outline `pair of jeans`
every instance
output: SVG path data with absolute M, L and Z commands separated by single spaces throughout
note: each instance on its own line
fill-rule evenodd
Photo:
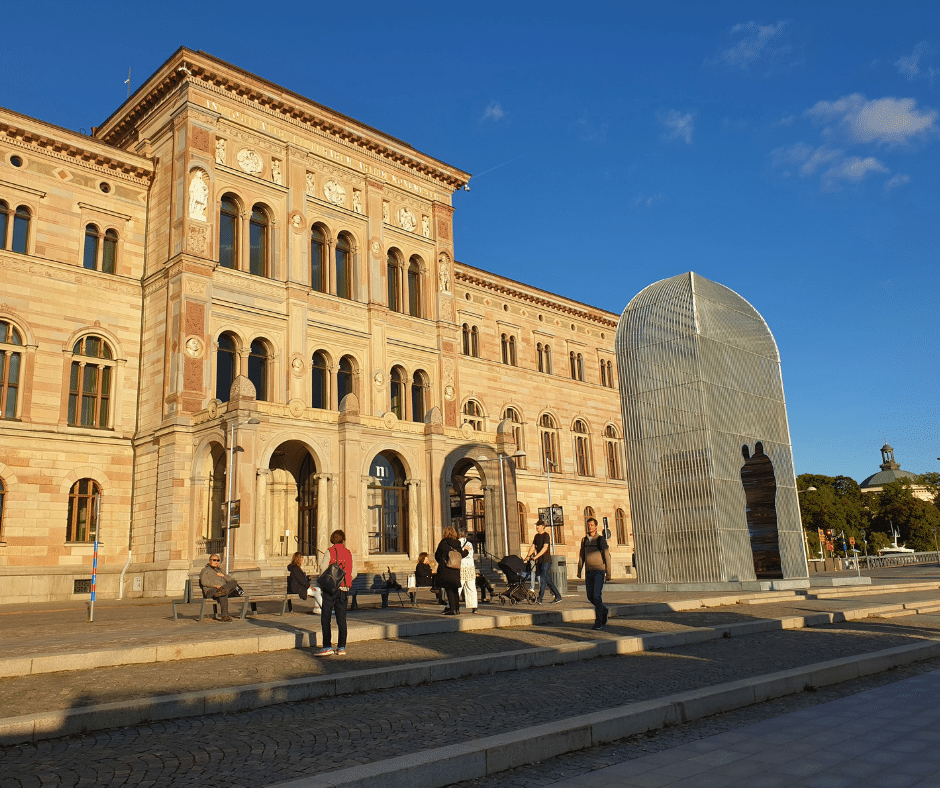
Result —
M 608 609 L 604 606 L 602 597 L 605 578 L 605 571 L 601 570 L 587 570 L 586 575 L 586 589 L 588 601 L 594 606 L 595 612 L 595 623 L 602 623 L 605 619 Z
M 346 620 L 348 596 L 348 591 L 337 590 L 335 595 L 322 594 L 321 613 L 322 647 L 332 647 L 331 625 L 333 612 L 335 611 L 338 629 L 338 635 L 337 648 L 346 648 L 347 632 L 347 624 Z
M 539 594 L 538 599 L 541 603 L 545 594 L 546 586 L 552 591 L 555 600 L 560 600 L 562 597 L 551 578 L 551 572 L 552 564 L 550 560 L 538 565 L 539 589 Z

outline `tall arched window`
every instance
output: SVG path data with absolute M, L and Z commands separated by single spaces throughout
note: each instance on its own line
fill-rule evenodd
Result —
M 98 263 L 98 257 L 100 230 L 95 224 L 87 224 L 85 230 L 85 238 L 83 254 L 83 268 L 90 270 L 96 270 Z
M 553 370 L 552 363 L 552 355 L 551 348 L 547 343 L 544 347 L 545 363 L 545 367 L 544 371 L 548 374 L 552 374 Z
M 343 356 L 340 361 L 337 376 L 337 388 L 338 404 L 341 404 L 346 395 L 351 394 L 357 394 L 356 387 L 356 377 L 355 372 L 356 368 L 353 359 L 348 356 Z
M 93 479 L 85 478 L 74 483 L 69 494 L 67 533 L 66 542 L 94 542 L 98 527 L 98 513 L 100 509 L 99 499 L 101 494 L 100 486 Z
M 619 545 L 627 545 L 629 541 L 628 536 L 625 513 L 623 509 L 618 508 L 615 513 L 615 518 L 617 541 Z
M 389 250 L 387 257 L 387 297 L 388 307 L 391 311 L 398 312 L 402 312 L 402 307 L 400 293 L 401 269 L 401 260 L 396 250 Z
M 427 394 L 429 388 L 428 377 L 424 371 L 418 369 L 413 376 L 411 389 L 412 399 L 412 421 L 417 422 L 423 422 L 428 409 Z
M 607 462 L 609 479 L 623 479 L 620 461 L 620 443 L 619 436 L 614 426 L 608 425 L 605 430 L 605 453 Z
M 71 364 L 68 410 L 68 424 L 76 426 L 105 428 L 109 426 L 109 411 L 114 363 L 111 349 L 103 339 L 97 336 L 89 335 L 79 340 L 73 348 L 73 360 Z
M 572 350 L 569 354 L 570 375 L 572 379 L 577 380 L 577 370 L 576 363 L 575 354 Z
M 503 419 L 509 419 L 512 423 L 512 433 L 514 442 L 518 451 L 525 451 L 524 446 L 523 429 L 521 416 L 515 408 L 507 407 L 503 414 Z M 526 464 L 524 457 L 515 458 L 517 467 L 525 470 Z
M 115 273 L 116 265 L 117 248 L 118 236 L 116 231 L 112 229 L 108 229 L 105 233 L 102 252 L 101 272 L 111 274 Z
M 85 240 L 83 252 L 83 267 L 90 270 L 99 270 L 103 272 L 113 274 L 115 270 L 118 235 L 113 229 L 108 229 L 102 236 L 98 227 L 93 224 L 87 224 L 85 230 Z
M 315 224 L 311 229 L 310 259 L 311 275 L 311 288 L 319 292 L 327 292 L 326 279 L 326 258 L 327 248 L 325 236 L 322 229 Z
M 31 217 L 31 210 L 27 207 L 22 205 L 17 207 L 13 220 L 13 229 L 10 249 L 14 252 L 25 254 L 28 252 L 29 228 Z
M 328 386 L 329 374 L 327 358 L 322 351 L 317 351 L 312 358 L 312 365 L 311 369 L 312 377 L 312 392 L 311 407 L 321 409 L 328 409 L 330 404 L 329 399 L 329 390 Z
M 237 374 L 238 366 L 238 354 L 235 338 L 230 334 L 221 334 L 218 340 L 218 348 L 216 356 L 216 389 L 215 398 L 226 403 L 230 398 L 231 388 Z
M 408 306 L 409 314 L 413 317 L 423 317 L 421 306 L 422 301 L 421 284 L 421 269 L 420 258 L 416 256 L 412 256 L 409 263 L 408 274 Z
M 0 320 L 0 418 L 13 419 L 17 417 L 18 395 L 20 384 L 22 360 L 22 337 L 15 327 L 7 321 Z
M 256 392 L 255 396 L 258 401 L 268 401 L 268 372 L 269 354 L 266 342 L 261 339 L 256 339 L 251 343 L 248 361 L 248 377 L 254 385 Z
M 584 381 L 583 355 L 579 353 L 577 354 L 572 351 L 569 355 L 571 376 L 573 380 Z
M 612 372 L 612 362 L 608 360 L 606 361 L 602 360 L 600 364 L 601 372 L 601 384 L 609 388 L 613 388 L 614 384 Z
M 383 452 L 375 457 L 371 464 L 369 474 L 371 480 L 368 486 L 368 508 L 372 519 L 369 530 L 369 544 L 368 549 L 370 554 L 402 553 L 407 552 L 409 511 L 408 490 L 404 468 L 400 460 L 390 452 Z
M 527 521 L 526 508 L 524 504 L 520 502 L 517 502 L 517 513 L 520 545 L 520 549 L 525 545 L 529 544 L 529 537 L 527 531 Z M 521 556 L 523 553 L 519 552 Z
M 575 421 L 573 427 L 575 448 L 576 466 L 578 475 L 583 476 L 592 476 L 590 441 L 587 427 L 584 421 L 579 419 Z
M 600 363 L 600 371 L 601 385 L 607 387 L 606 362 L 602 360 Z
M 503 364 L 509 364 L 509 348 L 508 337 L 504 332 L 501 336 L 501 358 Z
M 352 264 L 352 249 L 349 236 L 341 232 L 337 241 L 335 252 L 336 276 L 336 295 L 343 298 L 352 299 L 353 289 Z
M 252 211 L 249 226 L 249 272 L 254 275 L 265 277 L 270 276 L 270 264 L 269 219 L 265 208 L 260 205 L 254 205 Z
M 6 249 L 8 246 L 8 233 L 11 223 L 11 212 L 7 202 L 0 200 L 0 249 Z
M 394 367 L 391 372 L 390 379 L 390 408 L 399 420 L 404 420 L 405 373 L 400 367 Z
M 542 469 L 557 473 L 561 471 L 558 453 L 558 429 L 557 424 L 552 416 L 546 413 L 540 419 L 539 424 L 542 464 Z
M 537 368 L 539 372 L 545 372 L 545 363 L 544 352 L 542 343 L 537 343 Z
M 225 195 L 221 198 L 219 228 L 219 263 L 221 267 L 232 269 L 238 269 L 238 233 L 239 211 L 238 203 L 232 195 Z
M 479 403 L 474 400 L 468 400 L 463 407 L 463 423 L 470 424 L 475 431 L 483 431 L 483 410 Z
M 507 365 L 516 366 L 516 348 L 515 337 L 511 335 L 501 334 L 501 340 L 502 362 Z

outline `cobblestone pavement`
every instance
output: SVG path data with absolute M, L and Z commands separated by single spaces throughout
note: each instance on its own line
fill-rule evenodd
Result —
M 426 685 L 309 702 L 277 705 L 242 713 L 193 718 L 0 749 L 0 788 L 35 786 L 140 786 L 220 788 L 247 788 L 374 761 L 580 714 L 812 663 L 902 645 L 924 637 L 936 637 L 940 627 L 940 616 L 918 616 L 903 619 L 866 621 L 804 630 L 780 631 L 718 640 L 686 647 Z
M 547 759 L 538 763 L 512 769 L 493 776 L 453 784 L 447 788 L 541 788 L 559 782 L 583 776 L 602 769 L 770 719 L 935 671 L 940 670 L 940 657 L 820 689 L 769 701 L 672 727 L 633 736 L 611 743 Z

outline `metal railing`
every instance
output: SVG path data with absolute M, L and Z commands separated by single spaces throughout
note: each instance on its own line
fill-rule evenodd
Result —
M 862 567 L 868 569 L 880 568 L 907 565 L 940 563 L 940 552 L 934 551 L 924 552 L 905 554 L 898 554 L 886 556 L 863 556 L 859 559 L 862 563 Z M 854 562 L 854 559 L 848 559 L 848 562 Z

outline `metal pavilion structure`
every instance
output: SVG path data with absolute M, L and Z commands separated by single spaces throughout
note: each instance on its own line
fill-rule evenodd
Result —
M 728 288 L 690 272 L 649 285 L 632 299 L 621 316 L 616 337 L 638 579 L 642 583 L 715 583 L 808 577 L 779 356 L 772 333 L 763 318 L 746 300 Z

